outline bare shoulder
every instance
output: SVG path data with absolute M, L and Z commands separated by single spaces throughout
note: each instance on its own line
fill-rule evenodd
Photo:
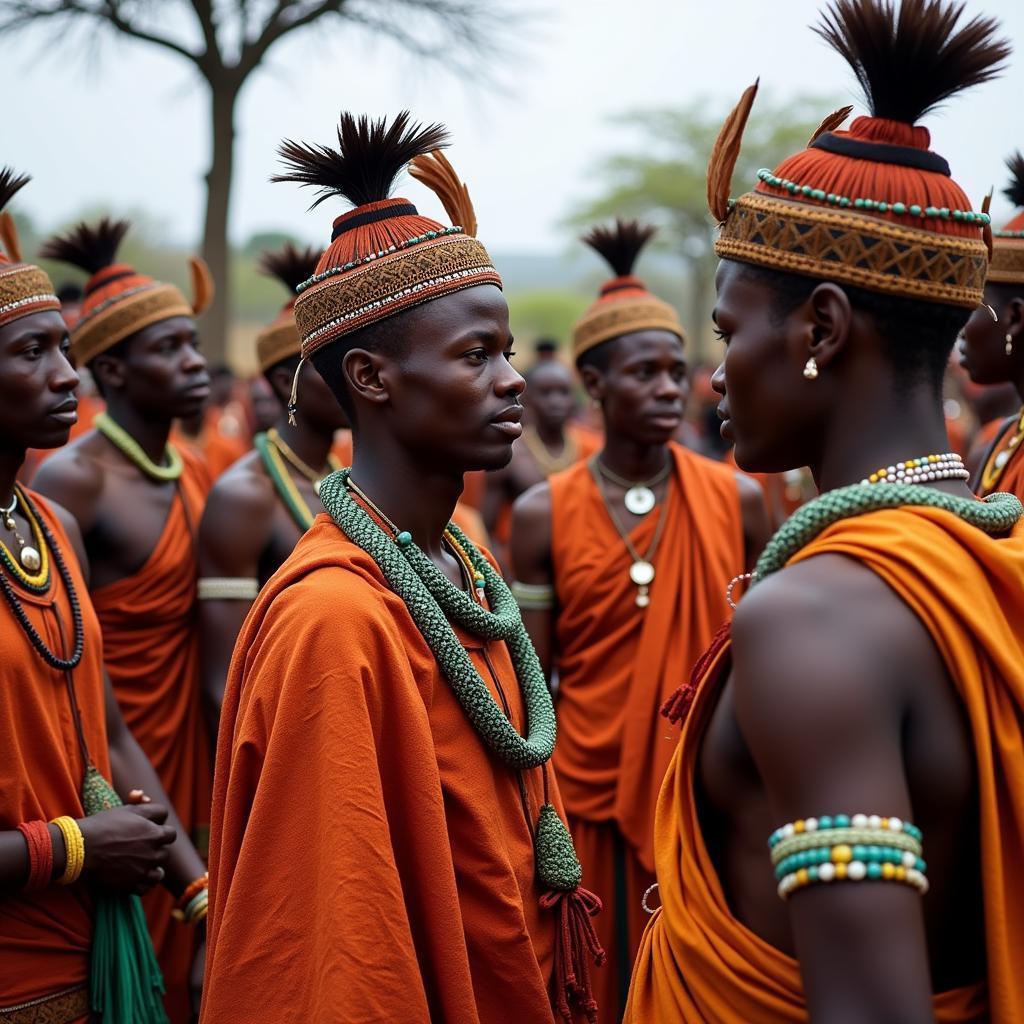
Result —
M 741 505 L 745 508 L 754 504 L 764 503 L 763 490 L 759 482 L 746 474 L 736 471 L 734 475 Z
M 71 548 L 87 581 L 89 576 L 87 555 L 80 527 L 74 516 L 62 505 L 51 499 L 46 499 L 46 507 L 64 530 Z
M 550 484 L 546 481 L 542 481 L 526 490 L 513 504 L 513 529 L 517 524 L 527 529 L 536 528 L 549 528 L 552 504 Z
M 88 529 L 103 491 L 105 475 L 101 461 L 93 444 L 94 438 L 92 434 L 87 434 L 49 457 L 40 467 L 33 481 L 33 488 L 53 502 L 60 505 L 76 519 L 83 532 Z
M 258 453 L 254 451 L 248 453 L 226 470 L 213 485 L 209 492 L 204 517 L 211 515 L 216 517 L 261 516 L 272 513 L 275 502 L 275 493 L 273 485 L 262 466 Z

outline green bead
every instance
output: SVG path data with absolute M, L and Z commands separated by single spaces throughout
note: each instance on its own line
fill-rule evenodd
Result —
M 877 863 L 871 863 L 867 865 L 867 877 L 876 880 L 881 878 L 882 874 L 882 867 Z
M 848 815 L 843 814 L 835 816 L 834 821 L 836 828 L 848 828 L 850 825 L 850 819 Z
M 833 820 L 831 816 L 823 816 L 819 818 L 819 830 L 828 830 L 833 828 Z
M 950 209 L 944 207 L 939 209 L 939 217 L 943 219 L 949 219 L 950 215 Z
M 964 215 L 961 211 L 957 210 L 953 210 L 952 215 L 953 219 L 957 221 L 961 221 L 964 219 Z
M 816 866 L 813 866 L 808 869 L 808 878 L 813 881 L 815 881 L 818 879 L 819 871 Z
M 901 202 L 897 202 L 892 204 L 892 213 L 900 215 L 906 213 L 907 209 L 906 205 Z
M 922 209 L 920 205 L 916 204 L 912 204 L 909 208 L 910 215 L 919 217 L 922 213 Z
M 889 208 L 889 204 L 883 201 L 879 201 L 877 204 L 877 210 L 882 213 L 888 212 Z
M 844 208 L 849 207 L 851 204 L 850 200 L 846 197 L 840 197 L 838 201 L 839 205 Z
M 929 206 L 925 208 L 925 216 L 930 217 L 935 217 L 940 215 L 940 209 L 933 206 Z
M 812 195 L 813 191 L 812 187 L 808 185 L 803 185 L 800 190 L 803 195 L 809 197 Z
M 788 182 L 785 186 L 790 193 L 795 194 L 799 190 L 799 186 L 793 182 Z
M 811 193 L 811 197 L 817 200 L 825 200 L 826 194 L 823 190 L 819 189 L 813 189 Z
M 856 198 L 853 202 L 853 204 L 856 209 L 860 209 L 864 208 L 865 204 L 864 200 L 860 198 Z
M 854 845 L 852 848 L 852 854 L 853 860 L 862 861 L 867 860 L 867 850 L 868 848 L 862 845 Z
M 412 542 L 412 535 L 407 531 L 402 531 L 397 534 L 395 539 L 398 546 L 402 548 L 408 547 Z
M 915 864 L 916 869 L 922 873 L 926 873 L 927 869 L 927 865 L 925 861 L 921 858 L 917 858 Z

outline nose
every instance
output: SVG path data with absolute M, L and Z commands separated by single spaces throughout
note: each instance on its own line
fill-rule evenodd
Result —
M 676 377 L 673 373 L 667 371 L 658 375 L 656 380 L 655 397 L 662 399 L 672 400 L 681 396 L 685 383 L 685 378 Z
M 68 357 L 63 351 L 57 350 L 56 358 L 54 362 L 53 372 L 50 378 L 50 387 L 52 391 L 59 393 L 68 393 L 77 388 L 80 382 L 80 378 Z
M 526 389 L 526 382 L 522 375 L 506 360 L 501 360 L 502 365 L 496 378 L 495 387 L 497 393 L 502 396 L 520 398 Z
M 182 353 L 182 366 L 185 371 L 189 373 L 194 373 L 205 369 L 207 364 L 205 358 L 193 343 L 189 343 L 183 346 Z
M 710 384 L 713 391 L 720 396 L 724 397 L 726 393 L 725 379 L 724 360 L 717 368 L 711 378 Z

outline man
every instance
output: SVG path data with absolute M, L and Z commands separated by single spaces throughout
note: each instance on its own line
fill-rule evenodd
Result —
M 524 396 L 526 418 L 522 438 L 513 448 L 512 460 L 506 468 L 488 475 L 483 510 L 484 522 L 489 533 L 504 548 L 509 542 L 512 503 L 525 491 L 556 473 L 588 458 L 599 448 L 599 443 L 592 434 L 570 422 L 575 410 L 572 373 L 558 358 L 542 358 L 526 374 L 527 389 Z
M 0 703 L 0 918 L 0 1019 L 83 1023 L 93 1019 L 90 1009 L 120 1012 L 123 1020 L 162 1022 L 159 977 L 145 929 L 124 933 L 119 956 L 90 958 L 90 948 L 111 941 L 110 923 L 130 911 L 134 895 L 162 881 L 178 897 L 203 875 L 203 865 L 172 811 L 152 768 L 126 727 L 104 674 L 102 640 L 80 562 L 81 546 L 76 524 L 64 510 L 15 483 L 27 450 L 63 446 L 75 421 L 77 376 L 68 359 L 68 336 L 52 286 L 43 270 L 21 261 L 12 221 L 0 212 L 0 234 L 7 252 L 0 254 L 0 537 Z M 28 179 L 0 169 L 0 210 Z
M 601 904 L 579 886 L 580 871 L 558 811 L 561 799 L 547 763 L 555 732 L 550 698 L 510 594 L 491 565 L 459 531 L 447 528 L 468 470 L 503 468 L 520 433 L 522 379 L 508 363 L 512 342 L 500 279 L 475 235 L 475 216 L 464 186 L 441 155 L 423 156 L 446 142 L 444 127 L 411 125 L 406 112 L 389 124 L 341 114 L 338 149 L 285 142 L 286 179 L 320 187 L 321 199 L 341 194 L 355 206 L 334 222 L 333 239 L 294 305 L 303 351 L 333 391 L 356 433 L 353 468 L 327 477 L 319 493 L 325 509 L 257 599 L 239 638 L 222 706 L 211 852 L 212 910 L 203 1021 L 208 1024 L 261 1020 L 374 1021 L 550 1024 L 597 1016 L 589 989 L 588 960 L 598 952 L 589 919 Z M 454 228 L 421 216 L 407 199 L 388 198 L 394 177 L 415 157 L 414 172 L 441 196 Z M 297 372 L 292 408 L 303 402 L 302 376 Z
M 211 285 L 195 264 L 196 301 L 190 304 L 176 287 L 156 282 L 114 259 L 128 222 L 103 220 L 96 226 L 82 224 L 44 247 L 44 253 L 90 272 L 82 316 L 72 332 L 72 357 L 90 370 L 107 405 L 92 430 L 49 459 L 40 470 L 36 485 L 40 492 L 65 506 L 77 521 L 87 551 L 92 599 L 103 630 L 104 659 L 126 722 L 157 771 L 188 834 L 204 849 L 211 787 L 211 751 L 202 716 L 196 599 L 196 535 L 208 482 L 197 460 L 167 443 L 173 420 L 193 415 L 209 395 L 209 383 L 193 320 L 210 296 Z M 193 937 L 170 920 L 171 901 L 157 891 L 146 899 L 147 916 L 168 988 L 168 1004 L 173 1021 L 189 1020 L 187 977 L 193 953 Z
M 291 296 L 277 318 L 257 338 L 257 357 L 261 372 L 279 401 L 279 419 L 267 432 L 255 435 L 255 450 L 242 458 L 213 485 L 199 531 L 199 586 L 204 692 L 215 739 L 223 691 L 235 640 L 260 587 L 276 572 L 322 508 L 319 498 L 320 481 L 337 466 L 330 454 L 336 431 L 348 423 L 325 382 L 308 362 L 299 371 L 299 395 L 291 425 L 285 410 L 299 363 L 301 342 L 294 318 L 295 289 L 315 273 L 320 251 L 310 248 L 301 251 L 287 243 L 280 252 L 264 254 L 261 267 L 284 284 Z
M 1024 154 L 1019 152 L 1007 161 L 1013 180 L 1004 193 L 1021 210 L 1002 230 L 994 232 L 992 257 L 987 276 L 984 304 L 972 314 L 966 325 L 960 358 L 974 383 L 984 385 L 1010 383 L 1015 387 L 1019 401 L 1024 401 Z M 1023 408 L 1006 419 L 988 448 L 974 484 L 975 492 L 983 496 L 999 491 L 1010 492 L 1024 499 L 1024 462 L 1019 453 L 1024 436 L 1024 412 Z
M 970 493 L 960 457 L 949 452 L 942 403 L 943 376 L 958 333 L 983 296 L 988 216 L 974 212 L 918 118 L 948 96 L 994 76 L 1009 52 L 994 21 L 979 17 L 961 26 L 961 5 L 905 0 L 897 14 L 886 0 L 837 0 L 817 30 L 856 70 L 872 113 L 838 132 L 847 110 L 825 120 L 806 150 L 759 174 L 758 188 L 730 202 L 730 180 L 756 87 L 751 87 L 724 126 L 708 167 L 709 205 L 721 225 L 714 321 L 727 347 L 715 381 L 724 436 L 735 442 L 738 466 L 763 473 L 809 465 L 822 494 L 795 514 L 767 547 L 732 623 L 665 710 L 686 723 L 660 797 L 655 827 L 659 911 L 649 924 L 634 971 L 625 1021 L 1011 1022 L 1024 1019 L 1024 919 L 1012 910 L 1024 896 L 1019 874 L 1024 832 L 1024 528 L 1020 501 L 1007 495 L 982 504 Z
M 634 262 L 653 230 L 621 220 L 611 229 L 597 228 L 584 239 L 608 261 L 615 273 L 573 331 L 574 356 L 588 394 L 601 408 L 605 440 L 600 454 L 528 491 L 514 508 L 512 548 L 516 587 L 526 623 L 544 667 L 557 674 L 560 741 L 555 764 L 580 860 L 606 905 L 596 927 L 610 964 L 599 976 L 598 1001 L 607 1022 L 621 1019 L 633 961 L 646 920 L 642 905 L 644 892 L 653 882 L 653 814 L 656 797 L 678 734 L 656 714 L 729 613 L 725 595 L 727 582 L 753 561 L 767 536 L 764 507 L 759 486 L 732 469 L 694 453 L 671 441 L 682 421 L 688 387 L 683 332 L 674 309 L 649 292 L 633 271 Z

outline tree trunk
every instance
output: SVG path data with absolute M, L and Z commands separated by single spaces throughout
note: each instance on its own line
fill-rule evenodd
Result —
M 200 329 L 204 351 L 211 365 L 226 362 L 231 305 L 231 293 L 228 224 L 234 153 L 234 115 L 238 91 L 232 82 L 213 78 L 208 80 L 211 94 L 211 163 L 207 176 L 207 200 L 202 249 L 202 254 L 210 268 L 216 287 L 214 302 L 202 319 Z

